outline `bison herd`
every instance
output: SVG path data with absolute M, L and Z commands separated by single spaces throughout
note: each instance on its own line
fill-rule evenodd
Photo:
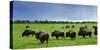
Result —
M 45 32 L 40 31 L 38 32 L 34 31 L 29 29 L 29 26 L 26 26 L 26 30 L 22 33 L 22 37 L 27 36 L 28 38 L 30 34 L 31 35 L 34 36 L 34 34 L 37 40 L 40 40 L 41 43 L 44 43 L 46 40 L 47 45 L 48 44 L 49 36 L 49 34 Z M 72 39 L 75 39 L 77 34 L 76 35 L 76 31 L 74 31 L 74 28 L 75 26 L 70 27 L 73 29 L 70 29 L 70 30 L 66 32 L 66 34 L 63 32 L 59 30 L 55 30 L 52 32 L 51 33 L 51 37 L 56 37 L 56 39 L 59 39 L 59 37 L 62 37 L 64 40 L 66 36 L 66 38 L 69 37 Z M 92 32 L 88 30 L 90 29 L 87 28 L 87 26 L 83 26 L 82 28 L 81 26 L 78 32 L 78 36 L 83 36 L 81 37 L 86 38 L 86 36 L 92 37 L 90 36 L 92 36 Z M 94 35 L 97 35 L 97 26 L 93 26 L 92 28 L 94 29 Z M 69 26 L 66 26 L 66 28 L 69 28 Z

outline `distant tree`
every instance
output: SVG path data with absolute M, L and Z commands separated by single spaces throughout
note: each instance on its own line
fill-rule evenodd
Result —
M 27 20 L 25 21 L 28 23 L 31 21 Z
M 12 23 L 32 23 L 28 20 L 16 20 Z
M 50 21 L 46 20 L 45 19 L 45 23 L 48 23 Z
M 39 22 L 37 21 L 39 20 L 34 20 L 35 23 Z
M 15 20 L 14 23 L 20 23 L 22 21 L 18 20 Z

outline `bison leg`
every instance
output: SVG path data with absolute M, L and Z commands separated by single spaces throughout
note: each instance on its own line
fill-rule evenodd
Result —
M 65 36 L 61 37 L 64 39 L 65 39 Z
M 89 32 L 88 34 L 90 38 L 92 33 L 92 32 Z
M 34 35 L 33 33 L 32 36 Z
M 72 36 L 69 38 L 74 39 L 74 37 Z
M 91 34 L 89 34 L 89 37 L 91 37 Z
M 62 36 L 62 40 L 64 37 L 65 36 Z
M 46 40 L 47 44 L 48 44 L 49 36 L 48 34 Z
M 58 36 L 56 36 L 56 39 L 58 39 Z
M 42 40 L 39 41 L 42 43 Z
M 46 40 L 47 45 L 48 44 L 48 40 Z
M 49 36 L 46 40 L 47 45 L 48 43 Z
M 41 43 L 44 43 L 44 40 L 40 40 Z
M 29 37 L 29 35 L 25 35 L 28 37 Z
M 83 35 L 83 38 L 85 38 L 85 35 Z
M 72 39 L 73 39 L 73 37 L 69 37 Z

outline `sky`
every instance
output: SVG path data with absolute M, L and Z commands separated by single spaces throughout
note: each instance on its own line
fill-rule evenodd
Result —
M 14 1 L 13 4 L 13 20 L 31 20 L 32 21 L 37 20 L 41 20 L 46 21 L 44 20 L 55 21 L 67 21 L 71 20 L 72 21 L 76 20 L 83 21 L 81 20 L 92 21 L 96 21 L 97 19 L 97 6 L 86 5 L 82 5 L 68 4 L 63 4 L 53 3 L 49 3 L 35 2 L 30 2 L 18 1 Z

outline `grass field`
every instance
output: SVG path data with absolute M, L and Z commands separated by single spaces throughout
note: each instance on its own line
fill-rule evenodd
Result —
M 91 32 L 92 31 L 93 32 L 94 31 L 92 27 L 92 26 L 97 24 L 93 23 L 86 23 L 84 24 L 13 24 L 13 33 L 12 31 L 13 35 L 13 48 L 15 49 L 30 48 L 36 48 L 51 47 L 56 47 L 61 46 L 59 47 L 64 46 L 73 46 L 84 45 L 88 45 L 97 44 L 97 38 L 92 32 L 92 37 L 89 38 L 88 35 L 86 38 L 80 37 L 82 36 L 77 36 L 75 40 L 70 40 L 70 38 L 64 38 L 66 39 L 59 38 L 59 40 L 55 40 L 57 39 L 54 37 L 52 39 L 51 34 L 51 32 L 55 31 L 53 30 L 58 30 L 66 32 L 71 28 L 61 28 L 64 27 L 67 25 L 71 25 L 69 26 L 74 25 L 75 27 L 75 31 L 78 32 L 79 31 L 79 27 L 82 26 L 87 25 Z M 27 25 L 31 27 L 29 28 L 36 31 L 43 31 L 49 33 L 50 37 L 47 45 L 45 42 L 44 44 L 40 44 L 40 42 L 34 37 L 36 36 L 31 36 L 31 35 L 28 37 L 23 37 L 21 36 L 23 31 L 25 30 L 25 28 Z

